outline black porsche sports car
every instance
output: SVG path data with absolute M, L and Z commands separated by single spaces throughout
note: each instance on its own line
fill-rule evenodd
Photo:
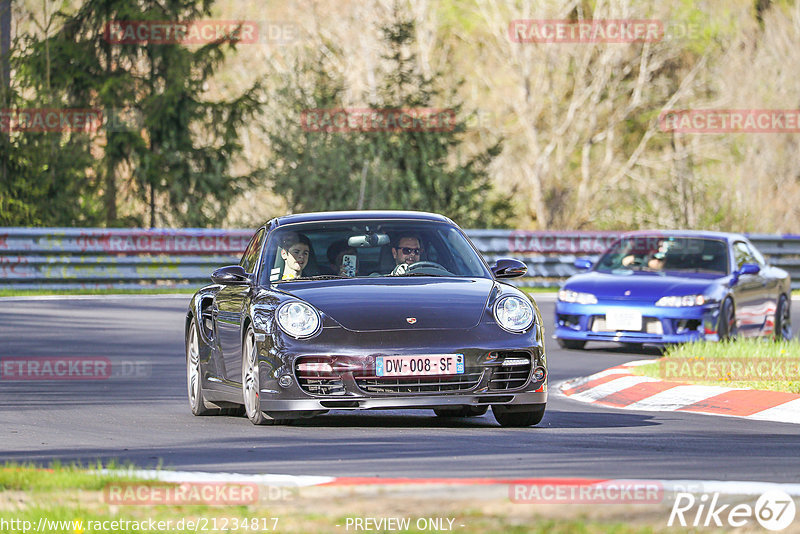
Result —
M 533 299 L 501 279 L 524 275 L 527 266 L 514 259 L 500 259 L 490 268 L 457 224 L 443 216 L 421 212 L 371 211 L 289 215 L 271 220 L 256 231 L 238 265 L 220 268 L 211 275 L 213 283 L 199 290 L 191 299 L 185 322 L 187 380 L 191 411 L 196 415 L 244 412 L 253 424 L 276 424 L 337 410 L 382 409 L 432 409 L 440 417 L 483 416 L 491 405 L 495 419 L 503 426 L 531 426 L 542 421 L 547 400 L 547 374 L 541 315 Z

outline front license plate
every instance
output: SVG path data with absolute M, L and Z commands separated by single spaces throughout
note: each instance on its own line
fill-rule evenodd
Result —
M 376 376 L 382 377 L 397 376 L 442 375 L 464 374 L 464 356 L 460 354 L 444 354 L 442 355 L 416 355 L 386 356 L 376 357 Z
M 612 331 L 641 331 L 642 327 L 642 317 L 641 312 L 634 310 L 626 310 L 608 310 L 606 314 L 606 329 Z

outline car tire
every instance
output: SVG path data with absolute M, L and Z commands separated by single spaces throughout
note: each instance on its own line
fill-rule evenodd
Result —
M 488 410 L 488 406 L 457 406 L 459 407 L 447 408 L 434 408 L 433 410 L 436 416 L 441 417 L 450 418 L 477 417 L 486 414 Z
M 545 411 L 545 404 L 540 405 L 519 405 L 511 407 L 503 405 L 492 405 L 492 412 L 497 422 L 503 427 L 527 427 L 535 425 L 542 421 Z
M 272 418 L 260 409 L 260 377 L 255 344 L 255 336 L 252 326 L 249 326 L 246 333 L 242 347 L 242 388 L 245 414 L 254 425 L 268 425 L 283 424 L 287 420 Z
M 724 300 L 720 309 L 719 319 L 718 336 L 721 341 L 726 340 L 731 340 L 735 339 L 737 332 L 734 306 L 733 301 L 729 298 Z
M 775 317 L 775 323 L 774 338 L 776 341 L 789 340 L 792 338 L 791 315 L 791 307 L 788 300 L 785 295 L 780 295 Z
M 557 342 L 560 347 L 564 349 L 577 350 L 581 350 L 586 346 L 586 341 L 580 340 L 573 340 L 557 338 Z
M 200 340 L 197 328 L 196 322 L 193 317 L 190 323 L 186 345 L 187 388 L 191 412 L 196 416 L 200 416 L 209 415 L 215 413 L 214 409 L 210 409 L 206 403 L 202 384 L 202 371 L 200 361 Z

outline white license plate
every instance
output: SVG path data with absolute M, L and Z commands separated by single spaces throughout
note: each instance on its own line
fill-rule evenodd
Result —
M 382 377 L 391 376 L 447 375 L 464 374 L 464 356 L 460 354 L 443 354 L 441 355 L 409 355 L 376 357 L 376 376 Z
M 624 310 L 608 310 L 606 314 L 606 329 L 610 331 L 642 331 L 642 317 L 641 312 L 634 310 Z

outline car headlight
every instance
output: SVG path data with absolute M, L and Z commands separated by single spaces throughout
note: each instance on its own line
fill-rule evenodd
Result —
M 561 289 L 558 293 L 558 300 L 562 302 L 584 304 L 596 304 L 597 300 L 596 296 L 590 293 L 578 292 L 566 289 Z
M 684 296 L 665 296 L 659 299 L 655 304 L 656 306 L 669 307 L 682 307 L 701 306 L 707 302 L 706 298 L 702 295 L 686 295 Z
M 494 307 L 494 315 L 499 325 L 506 330 L 517 333 L 527 330 L 534 323 L 534 311 L 529 301 L 517 296 L 507 296 L 498 300 Z
M 294 338 L 306 338 L 312 336 L 319 330 L 320 324 L 320 317 L 317 311 L 309 305 L 298 301 L 290 301 L 279 306 L 276 313 L 278 324 L 283 331 Z

